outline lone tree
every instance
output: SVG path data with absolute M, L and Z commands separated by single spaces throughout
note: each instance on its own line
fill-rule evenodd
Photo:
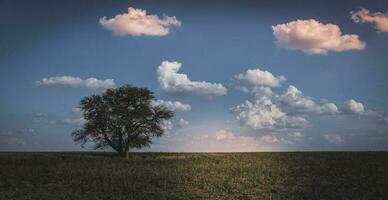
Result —
M 80 106 L 83 116 L 86 121 L 82 129 L 77 129 L 71 133 L 75 142 L 79 142 L 83 146 L 86 142 L 90 141 L 95 144 L 95 149 L 102 149 L 108 146 L 115 150 L 124 157 L 128 158 L 129 149 L 134 148 L 140 148 L 144 146 L 149 146 L 153 137 L 158 137 L 162 136 L 164 131 L 162 127 L 165 120 L 168 120 L 173 117 L 174 113 L 166 107 L 162 105 L 155 105 L 151 103 L 156 100 L 151 91 L 146 88 L 139 88 L 128 85 L 119 88 L 109 89 L 105 91 L 102 95 L 92 95 L 81 99 Z

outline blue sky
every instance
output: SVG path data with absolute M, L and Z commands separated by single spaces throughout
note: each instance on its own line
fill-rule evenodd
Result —
M 0 15 L 3 22 L 0 33 L 0 89 L 2 93 L 0 100 L 0 151 L 47 151 L 82 150 L 71 139 L 70 132 L 82 124 L 76 109 L 81 98 L 94 93 L 100 93 L 103 88 L 128 84 L 145 87 L 155 92 L 158 99 L 190 105 L 190 110 L 178 108 L 165 137 L 156 140 L 153 146 L 143 151 L 258 151 L 309 150 L 388 150 L 388 60 L 386 56 L 388 49 L 388 1 L 296 1 L 289 3 L 278 1 L 211 1 L 99 1 L 92 4 L 88 1 L 0 1 Z M 155 20 L 149 27 L 133 26 L 134 20 L 124 16 L 146 10 L 145 18 Z M 88 85 L 87 78 L 95 84 L 100 84 L 98 88 Z M 168 74 L 164 76 L 157 72 L 159 66 Z M 171 72 L 172 68 L 180 65 L 179 71 Z M 185 74 L 188 80 L 175 79 Z M 129 12 L 128 8 L 140 9 Z M 100 23 L 105 15 L 105 23 Z M 163 81 L 169 85 L 162 86 Z

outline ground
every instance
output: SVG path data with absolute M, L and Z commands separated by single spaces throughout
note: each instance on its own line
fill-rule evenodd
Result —
M 101 153 L 0 153 L 0 199 L 11 200 L 22 200 L 37 199 L 41 200 L 82 199 L 99 200 L 116 199 L 122 200 L 137 199 L 388 199 L 388 152 L 295 152 L 293 153 L 133 153 L 128 160 L 124 159 L 113 154 Z

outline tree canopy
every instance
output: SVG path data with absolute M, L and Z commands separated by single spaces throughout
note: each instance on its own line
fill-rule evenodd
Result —
M 83 145 L 87 142 L 91 142 L 95 144 L 95 149 L 102 149 L 105 147 L 110 147 L 119 153 L 124 156 L 128 156 L 129 149 L 134 148 L 139 148 L 151 145 L 153 137 L 158 137 L 162 136 L 164 132 L 163 127 L 163 123 L 173 117 L 174 113 L 166 107 L 162 105 L 155 105 L 151 103 L 157 100 L 151 91 L 146 88 L 140 88 L 126 85 L 121 87 L 106 90 L 103 94 L 99 95 L 95 94 L 82 99 L 79 107 L 86 122 L 82 129 L 78 129 L 72 132 L 73 140 Z

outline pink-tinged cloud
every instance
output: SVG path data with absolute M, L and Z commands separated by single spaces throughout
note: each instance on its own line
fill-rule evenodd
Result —
M 375 28 L 379 31 L 383 32 L 388 33 L 388 13 L 383 13 L 379 12 L 371 13 L 370 12 L 368 9 L 362 8 L 359 11 L 355 12 L 351 12 L 351 19 L 356 23 L 370 23 L 374 24 Z
M 99 23 L 106 28 L 112 31 L 118 35 L 126 35 L 139 36 L 143 35 L 154 36 L 164 36 L 168 34 L 170 26 L 181 26 L 181 22 L 177 20 L 175 16 L 171 17 L 167 16 L 163 16 L 163 18 L 160 18 L 156 15 L 147 15 L 146 10 L 138 9 L 129 7 L 127 13 L 121 14 L 116 15 L 114 18 L 108 19 L 105 16 L 99 20 Z
M 308 20 L 299 20 L 293 21 L 283 24 L 279 24 L 273 27 L 272 25 L 273 33 L 277 40 L 277 45 L 282 48 L 290 49 L 295 50 L 300 50 L 308 54 L 326 54 L 330 51 L 340 52 L 350 50 L 360 50 L 365 48 L 366 44 L 360 40 L 358 35 L 352 34 L 342 34 L 341 29 L 337 25 L 333 24 L 324 24 L 314 19 Z

